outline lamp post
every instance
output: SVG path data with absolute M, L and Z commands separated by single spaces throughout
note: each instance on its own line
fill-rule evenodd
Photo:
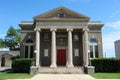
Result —
M 37 50 L 34 50 L 35 55 L 34 56 L 34 61 L 33 65 L 36 66 L 36 58 Z
M 91 61 L 90 54 L 90 50 L 88 50 L 88 54 L 89 66 L 91 66 Z

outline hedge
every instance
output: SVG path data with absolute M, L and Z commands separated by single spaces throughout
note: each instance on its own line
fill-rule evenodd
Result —
M 92 65 L 95 66 L 95 71 L 98 72 L 120 72 L 120 59 L 112 58 L 95 58 L 97 59 L 92 59 L 91 62 Z
M 32 65 L 32 59 L 28 58 L 14 58 L 16 59 L 12 60 L 12 68 L 14 72 L 21 73 L 29 73 L 30 72 L 30 68 Z

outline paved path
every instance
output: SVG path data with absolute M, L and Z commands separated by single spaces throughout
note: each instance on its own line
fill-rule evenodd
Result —
M 120 80 L 120 79 L 96 79 L 90 76 L 91 75 L 83 74 L 38 74 L 33 77 L 34 78 L 28 79 L 7 79 L 10 80 Z
M 96 80 L 94 78 L 88 75 L 82 74 L 38 74 L 34 76 L 31 80 Z

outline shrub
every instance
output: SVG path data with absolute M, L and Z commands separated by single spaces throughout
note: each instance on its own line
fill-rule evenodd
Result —
M 32 59 L 28 58 L 14 58 L 16 59 L 12 60 L 12 68 L 14 72 L 25 73 L 29 73 L 30 72 L 30 68 L 32 65 Z
M 120 59 L 112 58 L 95 58 L 97 59 L 92 59 L 91 62 L 94 67 L 95 65 L 95 71 L 98 72 L 120 72 Z

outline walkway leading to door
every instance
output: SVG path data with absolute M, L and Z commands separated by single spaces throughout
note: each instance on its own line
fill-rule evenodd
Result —
M 96 79 L 88 75 L 84 74 L 38 74 L 34 76 L 31 80 L 96 80 Z
M 28 79 L 6 79 L 9 80 L 120 80 L 120 79 L 96 79 L 87 74 L 38 74 L 33 77 L 34 78 Z

